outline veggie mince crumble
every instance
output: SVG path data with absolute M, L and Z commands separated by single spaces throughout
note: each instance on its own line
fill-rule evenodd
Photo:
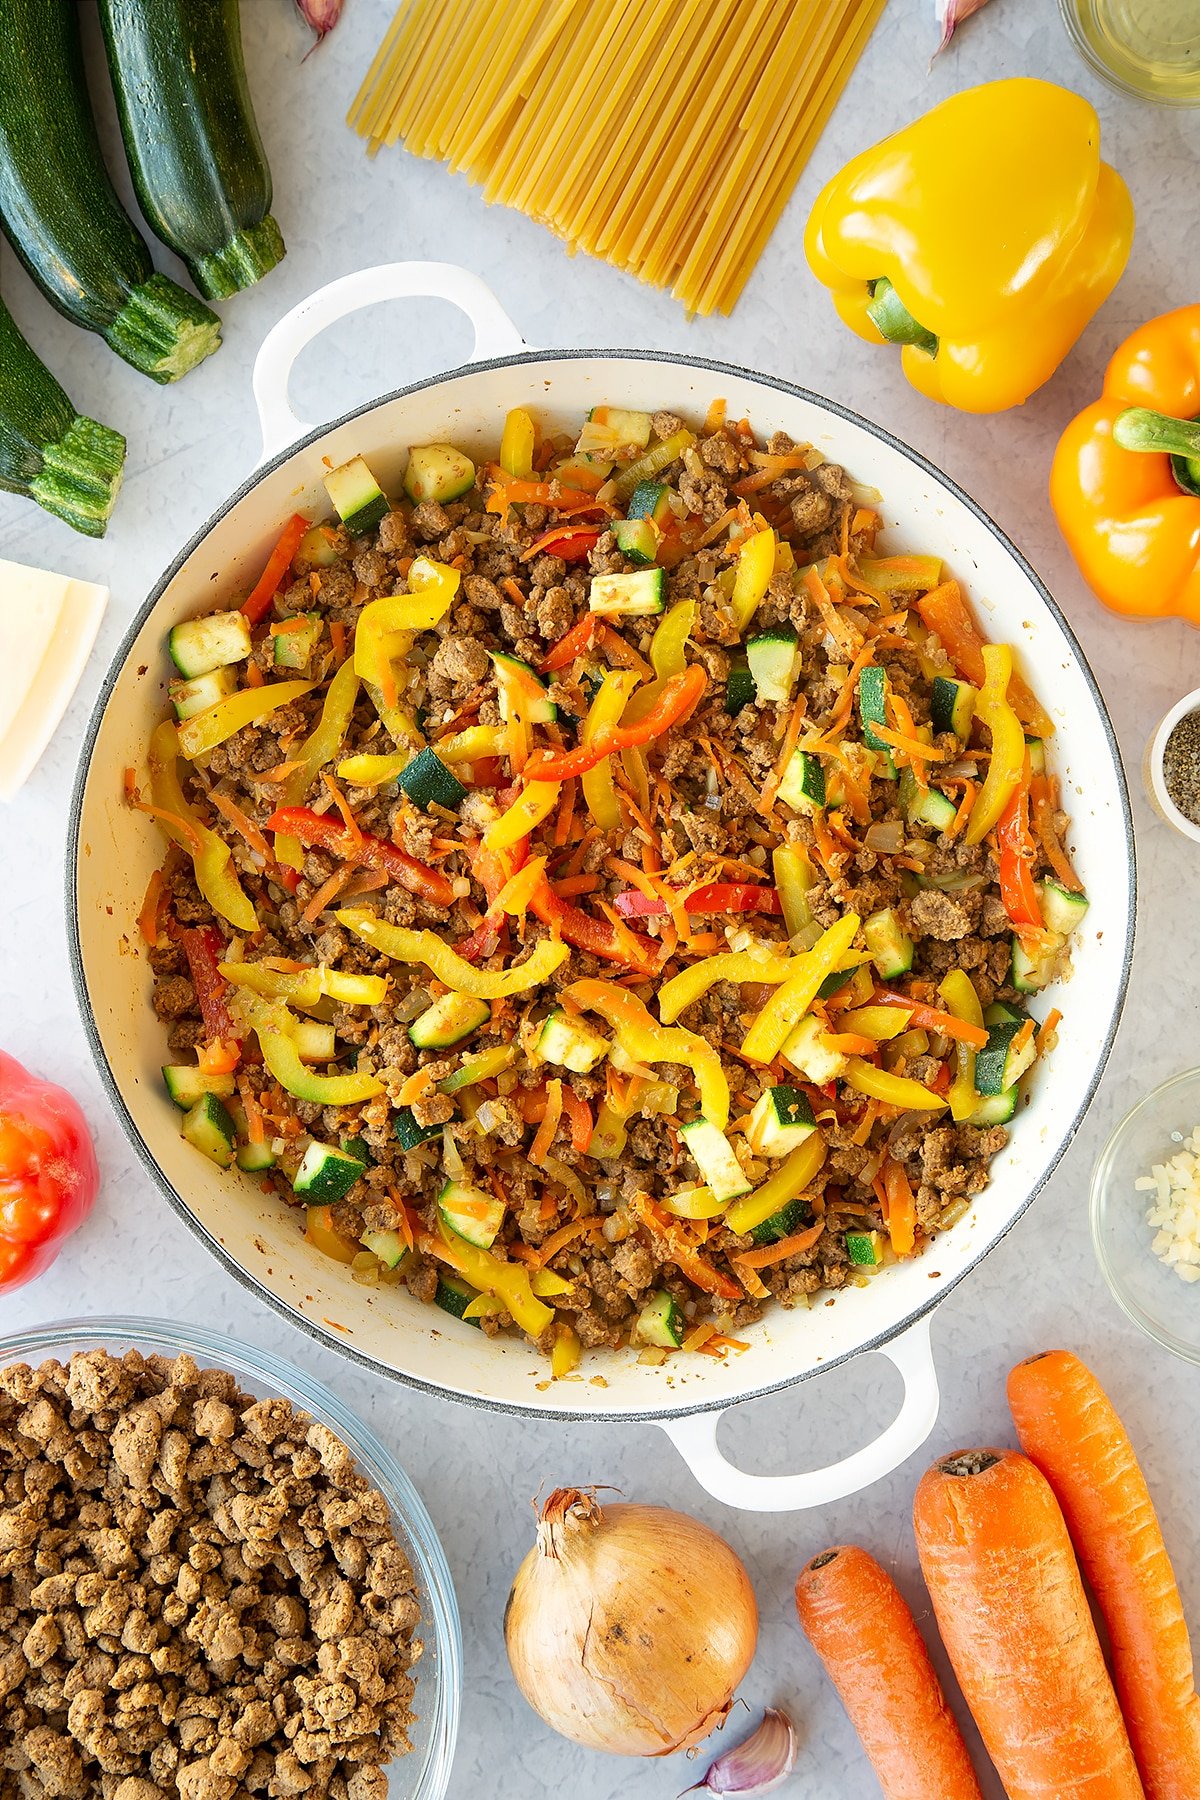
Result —
M 772 1299 L 790 1307 L 916 1251 L 962 1216 L 1006 1140 L 1026 1071 L 1053 1040 L 1059 1014 L 1030 1015 L 1028 1001 L 1062 969 L 1087 903 L 1062 841 L 1067 826 L 1046 754 L 1053 727 L 1004 646 L 985 643 L 960 590 L 935 557 L 875 555 L 880 519 L 840 467 L 778 432 L 763 446 L 716 401 L 699 429 L 673 415 L 595 407 L 571 443 L 520 409 L 507 416 L 497 462 L 479 465 L 447 443 L 410 448 L 402 498 L 389 500 L 358 456 L 326 477 L 338 522 L 289 521 L 259 583 L 238 607 L 182 622 L 169 634 L 174 714 L 152 734 L 148 791 L 130 770 L 127 794 L 171 840 L 140 914 L 173 1060 L 163 1076 L 189 1141 L 223 1167 L 236 1163 L 304 1212 L 307 1240 L 367 1285 L 396 1284 L 489 1332 L 523 1331 L 566 1373 L 585 1347 L 634 1343 L 650 1361 L 682 1348 L 721 1354 Z

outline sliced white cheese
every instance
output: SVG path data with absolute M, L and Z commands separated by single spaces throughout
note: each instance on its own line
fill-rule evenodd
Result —
M 10 802 L 33 770 L 57 729 L 89 659 L 108 597 L 108 588 L 0 559 L 0 802 Z

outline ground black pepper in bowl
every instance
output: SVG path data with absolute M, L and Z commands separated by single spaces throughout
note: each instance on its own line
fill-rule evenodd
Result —
M 1173 728 L 1163 751 L 1162 766 L 1164 783 L 1170 799 L 1182 814 L 1193 823 L 1200 824 L 1200 709 L 1184 715 Z

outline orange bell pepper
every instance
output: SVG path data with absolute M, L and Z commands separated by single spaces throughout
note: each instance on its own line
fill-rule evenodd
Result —
M 1051 470 L 1050 498 L 1062 532 L 1083 575 L 1099 600 L 1112 611 L 1138 618 L 1179 616 L 1200 627 L 1200 429 L 1193 422 L 1200 409 L 1200 305 L 1191 305 L 1160 316 L 1140 328 L 1117 350 L 1106 371 L 1102 397 L 1078 416 L 1062 435 Z

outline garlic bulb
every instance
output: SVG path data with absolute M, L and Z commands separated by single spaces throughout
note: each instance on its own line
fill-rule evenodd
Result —
M 598 1505 L 593 1491 L 562 1489 L 551 1494 L 540 1513 L 536 1543 L 516 1574 L 505 1617 L 506 1645 L 514 1676 L 528 1703 L 561 1735 L 596 1749 L 624 1755 L 657 1756 L 697 1744 L 724 1719 L 756 1648 L 758 1621 L 753 1589 L 740 1559 L 722 1538 L 697 1521 L 668 1509 L 632 1504 Z

